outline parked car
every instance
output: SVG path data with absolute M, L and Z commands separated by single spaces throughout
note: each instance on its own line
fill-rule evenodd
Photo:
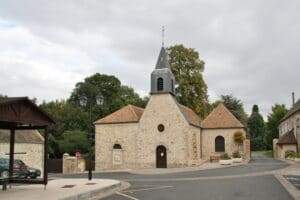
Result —
M 29 167 L 28 168 L 28 176 L 27 177 L 32 179 L 36 179 L 37 177 L 41 176 L 41 171 L 38 169 L 33 168 Z
M 22 161 L 18 159 L 16 159 L 14 160 L 13 169 L 13 176 L 17 178 L 25 178 L 29 177 L 29 173 L 28 166 Z M 7 158 L 0 158 L 0 171 L 1 177 L 8 177 L 9 175 L 9 159 Z
M 7 166 L 9 165 L 8 162 L 9 162 L 8 159 L 4 159 L 0 158 L 0 177 L 7 178 L 9 176 L 9 172 Z

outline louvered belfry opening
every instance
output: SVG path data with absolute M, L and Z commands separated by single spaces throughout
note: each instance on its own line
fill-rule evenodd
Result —
M 163 91 L 164 89 L 164 83 L 163 78 L 158 78 L 157 81 L 157 91 Z

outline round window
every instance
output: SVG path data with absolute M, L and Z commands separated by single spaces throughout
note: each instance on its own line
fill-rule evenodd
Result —
M 165 128 L 164 125 L 160 124 L 158 126 L 158 130 L 159 132 L 163 132 Z

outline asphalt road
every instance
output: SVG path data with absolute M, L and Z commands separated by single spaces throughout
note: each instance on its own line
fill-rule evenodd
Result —
M 272 170 L 284 168 L 288 164 L 273 159 L 260 156 L 256 156 L 248 165 L 232 167 L 220 169 L 216 169 L 169 174 L 159 175 L 137 175 L 123 172 L 121 173 L 100 173 L 94 174 L 94 177 L 103 178 L 109 178 L 123 180 L 130 183 L 131 187 L 121 193 L 117 193 L 109 197 L 105 198 L 105 200 L 187 200 L 245 200 L 264 200 L 268 199 L 277 200 L 291 200 L 293 199 L 272 174 L 263 174 Z M 69 178 L 81 177 L 84 175 L 73 175 Z

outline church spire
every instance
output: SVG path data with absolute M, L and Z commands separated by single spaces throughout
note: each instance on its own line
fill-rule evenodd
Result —
M 164 26 L 162 29 L 162 45 L 156 65 L 154 70 L 151 74 L 151 94 L 157 94 L 166 93 L 175 94 L 175 78 L 171 70 L 171 68 L 168 59 L 168 54 L 164 46 Z
M 170 69 L 169 61 L 168 60 L 168 55 L 164 46 L 162 46 L 160 52 L 156 65 L 156 67 L 154 68 L 159 69 L 168 68 Z

